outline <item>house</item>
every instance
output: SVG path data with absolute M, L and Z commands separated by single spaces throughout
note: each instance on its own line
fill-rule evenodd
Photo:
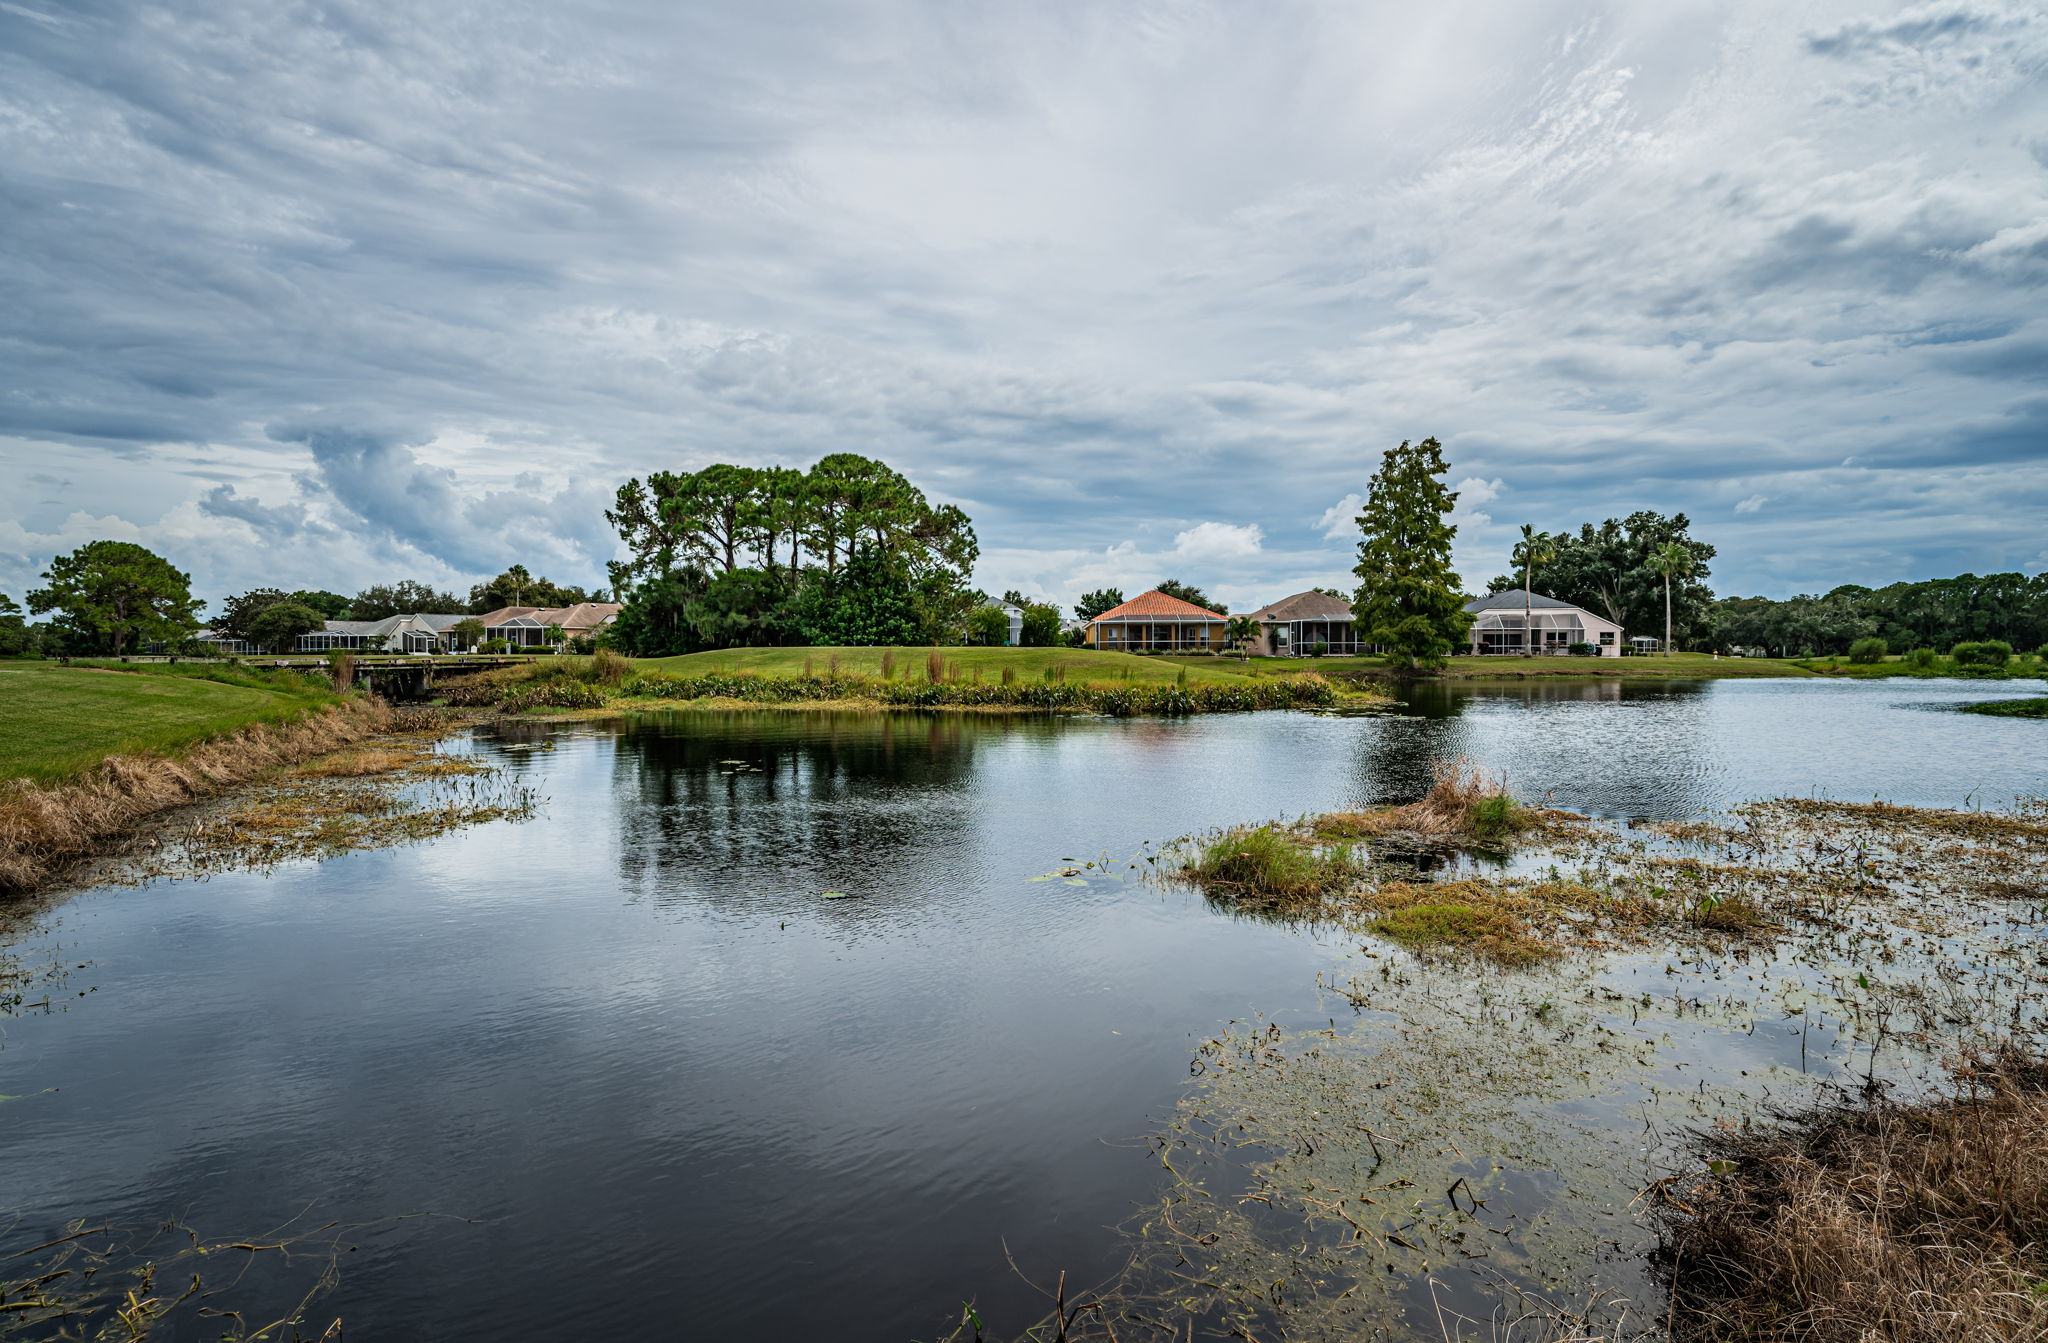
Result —
M 197 630 L 192 637 L 195 642 L 206 646 L 208 656 L 219 657 L 229 657 L 253 655 L 261 651 L 254 644 L 210 628 Z M 148 652 L 159 653 L 166 651 L 167 645 L 159 642 L 149 645 Z
M 447 631 L 468 616 L 437 614 L 396 615 L 373 621 L 326 621 L 321 630 L 299 636 L 293 651 L 303 653 L 339 650 L 402 653 L 429 653 L 442 651 L 447 641 Z
M 1254 656 L 1302 656 L 1319 647 L 1330 655 L 1354 655 L 1364 651 L 1376 651 L 1373 646 L 1361 645 L 1350 604 L 1342 598 L 1311 590 L 1280 599 L 1250 614 L 1260 625 L 1261 632 L 1248 649 Z
M 1193 651 L 1222 651 L 1227 643 L 1226 616 L 1152 589 L 1102 613 L 1089 623 L 1085 644 L 1103 651 L 1152 652 Z
M 1024 613 L 1022 608 L 1010 603 L 992 599 L 987 605 L 1004 613 L 1008 623 L 1004 642 L 1006 646 L 1016 647 L 1022 645 L 1022 628 Z
M 1623 629 L 1613 622 L 1569 603 L 1541 594 L 1527 594 L 1527 643 L 1525 648 L 1525 591 L 1513 589 L 1467 601 L 1463 608 L 1476 617 L 1468 635 L 1471 654 L 1567 654 L 1575 644 L 1589 647 L 1600 657 L 1620 657 L 1623 644 Z
M 486 638 L 502 638 L 515 647 L 546 647 L 548 626 L 559 627 L 565 639 L 594 638 L 613 622 L 622 607 L 619 603 L 585 602 L 566 607 L 540 608 L 525 606 L 504 607 L 477 617 L 486 628 Z

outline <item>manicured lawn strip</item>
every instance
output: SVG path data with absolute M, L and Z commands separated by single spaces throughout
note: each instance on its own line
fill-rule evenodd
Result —
M 803 676 L 807 658 L 815 675 L 826 675 L 836 655 L 840 673 L 880 678 L 884 654 L 893 654 L 896 679 L 925 679 L 928 655 L 938 653 L 965 678 L 979 670 L 983 681 L 998 681 L 1007 667 L 1017 681 L 1043 680 L 1047 670 L 1060 666 L 1070 681 L 1102 684 L 1115 682 L 1172 683 L 1185 668 L 1190 681 L 1231 679 L 1243 670 L 1224 658 L 1162 658 L 1070 648 L 920 647 L 792 647 L 727 649 L 666 658 L 633 660 L 635 671 L 659 671 L 678 676 L 699 676 L 719 672 L 748 672 L 772 676 Z M 1286 667 L 1265 669 L 1262 673 L 1320 670 L 1296 660 Z
M 1675 653 L 1667 658 L 1659 656 L 1615 658 L 1548 656 L 1525 658 L 1509 656 L 1453 657 L 1447 669 L 1430 675 L 1448 679 L 1552 678 L 1587 678 L 1610 677 L 1643 678 L 1806 677 L 1819 674 L 1809 668 L 1781 659 L 1714 658 L 1710 653 Z M 1219 671 L 1243 673 L 1255 667 L 1262 676 L 1281 671 L 1312 671 L 1331 676 L 1395 676 L 1380 657 L 1330 657 L 1316 658 L 1253 658 L 1247 663 L 1230 658 L 1185 660 L 1196 663 L 1210 661 Z M 1158 660 L 1177 666 L 1184 660 L 1170 657 Z
M 183 675 L 174 667 L 150 667 L 146 672 L 112 671 L 38 663 L 0 663 L 0 778 L 24 777 L 48 784 L 79 773 L 115 754 L 164 753 L 257 723 L 280 723 L 337 700 L 302 676 L 280 681 L 232 668 L 195 668 Z

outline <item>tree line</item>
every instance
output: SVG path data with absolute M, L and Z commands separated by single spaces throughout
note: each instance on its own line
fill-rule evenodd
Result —
M 2001 641 L 2021 650 L 2048 645 L 2048 574 L 1997 573 L 1891 584 L 1880 588 L 1846 584 L 1821 595 L 1802 595 L 1780 600 L 1761 597 L 1729 598 L 1716 605 L 1714 635 L 1724 645 L 1755 646 L 1781 656 L 1847 654 L 1859 640 L 1880 639 L 1892 653 L 1928 647 L 1942 653 L 1963 642 Z
M 183 652 L 201 652 L 192 637 L 201 627 L 202 604 L 191 595 L 190 576 L 147 548 L 133 543 L 101 540 L 54 558 L 42 576 L 47 586 L 26 593 L 28 611 L 6 594 L 0 594 L 0 656 L 117 656 L 156 646 Z M 300 635 L 320 630 L 328 620 L 377 620 L 405 614 L 482 614 L 508 606 L 561 607 L 595 599 L 583 589 L 535 577 L 519 564 L 472 588 L 467 599 L 413 580 L 371 585 L 351 597 L 322 590 L 257 588 L 225 598 L 210 625 L 217 632 L 265 649 L 289 650 Z M 51 615 L 48 622 L 30 623 L 26 614 Z M 477 621 L 473 631 L 457 630 L 480 638 L 484 627 Z
M 625 482 L 607 514 L 628 556 L 610 565 L 610 577 L 625 602 L 609 636 L 627 652 L 647 656 L 738 646 L 956 643 L 968 628 L 970 612 L 986 599 L 968 585 L 980 548 L 969 517 L 953 504 L 936 504 L 899 472 L 879 460 L 838 452 L 805 469 L 714 464 L 693 472 L 657 472 Z

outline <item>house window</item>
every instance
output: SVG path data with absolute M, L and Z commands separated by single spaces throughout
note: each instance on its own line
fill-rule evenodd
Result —
M 1613 631 L 1602 631 L 1599 635 L 1599 643 L 1604 646 L 1612 646 L 1615 641 L 1615 635 Z

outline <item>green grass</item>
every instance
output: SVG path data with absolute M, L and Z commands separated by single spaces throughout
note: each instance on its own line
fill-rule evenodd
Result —
M 1639 678 L 1806 677 L 1817 673 L 1786 659 L 1715 658 L 1711 653 L 1675 653 L 1668 658 L 1660 656 L 1611 658 L 1542 655 L 1530 658 L 1512 656 L 1454 657 L 1438 676 L 1449 678 L 1573 678 L 1616 677 Z M 1318 658 L 1251 658 L 1248 663 L 1226 658 L 1214 660 L 1218 670 L 1243 673 L 1255 668 L 1262 675 L 1280 671 L 1313 671 L 1332 676 L 1389 676 L 1395 674 L 1378 655 Z
M 290 721 L 316 706 L 335 702 L 334 696 L 304 677 L 286 673 L 262 674 L 238 668 L 148 666 L 119 671 L 27 662 L 0 664 L 0 778 L 24 777 L 50 783 L 88 769 L 113 754 L 164 753 L 256 723 Z
M 1826 675 L 1867 679 L 1895 677 L 1989 679 L 2033 679 L 2048 676 L 2048 665 L 2037 657 L 2020 653 L 2001 666 L 1959 665 L 1945 655 L 1913 662 L 1902 656 L 1894 656 L 1877 663 L 1853 664 L 1839 657 L 1803 658 L 1797 665 Z
M 1062 668 L 1069 682 L 1096 684 L 1176 682 L 1184 668 L 1189 681 L 1228 680 L 1239 671 L 1237 664 L 1221 658 L 1168 659 L 1072 648 L 915 647 L 794 647 L 728 649 L 657 659 L 635 659 L 635 670 L 657 670 L 684 677 L 722 671 L 793 677 L 804 674 L 807 659 L 814 674 L 824 675 L 837 657 L 839 672 L 880 678 L 884 654 L 893 654 L 896 679 L 925 679 L 928 655 L 938 653 L 966 679 L 978 671 L 984 681 L 999 681 L 1007 668 L 1018 681 L 1043 679 L 1049 669 Z M 1289 671 L 1315 670 L 1298 662 Z

